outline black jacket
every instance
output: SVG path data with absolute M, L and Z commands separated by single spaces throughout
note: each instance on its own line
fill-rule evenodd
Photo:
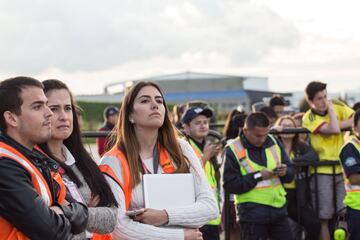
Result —
M 87 207 L 79 203 L 71 203 L 67 206 L 60 206 L 56 201 L 59 188 L 58 184 L 52 179 L 50 170 L 57 171 L 58 164 L 35 150 L 31 151 L 16 142 L 7 136 L 0 135 L 0 141 L 12 146 L 25 156 L 42 174 L 48 185 L 53 199 L 55 199 L 53 204 L 62 208 L 64 214 L 58 215 L 49 208 L 42 198 L 36 191 L 33 186 L 29 172 L 21 165 L 13 160 L 3 157 L 0 158 L 0 216 L 2 217 L 31 239 L 71 239 L 73 235 L 85 231 L 88 217 L 88 212 Z
M 225 147 L 225 161 L 223 177 L 224 188 L 227 192 L 235 194 L 241 194 L 250 191 L 256 186 L 258 181 L 254 177 L 254 173 L 243 176 L 240 171 L 240 167 L 236 158 L 230 147 Z M 286 205 L 281 208 L 276 208 L 256 203 L 248 202 L 250 203 L 243 203 L 238 205 L 238 210 L 240 221 L 263 224 L 271 223 L 271 222 L 284 217 L 287 216 Z M 260 148 L 254 146 L 248 141 L 243 133 L 240 133 L 240 138 L 245 148 L 247 149 L 250 159 L 260 165 L 266 166 L 266 160 L 265 149 L 273 145 L 274 143 L 269 136 Z M 294 170 L 289 158 L 284 149 L 279 141 L 277 142 L 281 149 L 281 161 L 288 166 L 286 175 L 280 178 L 281 181 L 286 183 L 292 181 L 294 177 Z

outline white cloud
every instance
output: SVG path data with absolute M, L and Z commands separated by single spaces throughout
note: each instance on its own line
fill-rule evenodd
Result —
M 299 34 L 292 23 L 284 20 L 270 8 L 254 4 L 247 0 L 238 1 L 224 0 L 207 1 L 203 0 L 193 1 L 174 1 L 156 0 L 120 1 L 114 0 L 104 1 L 68 0 L 64 1 L 46 0 L 29 1 L 14 0 L 0 2 L 0 37 L 2 43 L 0 47 L 0 56 L 7 56 L 0 59 L 0 75 L 6 75 L 12 73 L 42 76 L 52 72 L 61 73 L 77 81 L 76 77 L 92 75 L 100 76 L 105 72 L 110 72 L 114 69 L 121 69 L 128 64 L 136 63 L 140 67 L 134 72 L 152 72 L 143 68 L 151 63 L 155 59 L 167 59 L 158 68 L 160 72 L 167 70 L 166 65 L 173 69 L 179 69 L 166 63 L 170 62 L 174 63 L 188 61 L 194 65 L 184 64 L 191 68 L 200 68 L 205 63 L 213 64 L 210 68 L 219 64 L 227 64 L 230 68 L 244 66 L 255 63 L 269 54 L 273 48 L 294 48 L 299 42 Z M 115 81 L 116 75 L 109 76 Z

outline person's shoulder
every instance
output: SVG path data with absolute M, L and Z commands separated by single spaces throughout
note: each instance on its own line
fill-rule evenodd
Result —
M 302 119 L 303 120 L 303 124 L 310 124 L 324 117 L 319 115 L 318 115 L 314 113 L 310 108 L 304 115 Z
M 189 143 L 186 139 L 182 138 L 177 138 L 179 144 L 182 151 L 186 151 L 188 149 L 192 149 L 191 145 Z

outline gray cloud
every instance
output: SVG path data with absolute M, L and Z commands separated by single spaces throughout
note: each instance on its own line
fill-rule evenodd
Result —
M 131 61 L 142 61 L 155 57 L 178 58 L 185 53 L 196 54 L 217 54 L 228 57 L 230 65 L 239 66 L 253 63 L 265 56 L 274 48 L 293 48 L 300 42 L 300 35 L 293 24 L 284 20 L 270 9 L 265 7 L 253 4 L 250 0 L 218 0 L 210 1 L 206 0 L 190 1 L 178 0 L 174 1 L 158 0 L 149 1 L 145 0 L 113 0 L 101 1 L 71 0 L 64 1 L 46 0 L 29 1 L 14 0 L 0 2 L 0 72 L 26 72 L 34 74 L 40 73 L 53 66 L 67 72 L 104 70 Z

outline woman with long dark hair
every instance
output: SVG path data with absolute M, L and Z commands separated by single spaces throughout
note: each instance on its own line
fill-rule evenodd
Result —
M 59 163 L 61 167 L 60 172 L 71 195 L 76 201 L 82 202 L 89 207 L 89 218 L 87 228 L 88 233 L 86 238 L 91 238 L 91 235 L 99 236 L 95 234 L 110 234 L 114 229 L 117 222 L 117 202 L 104 176 L 101 172 L 97 165 L 86 150 L 82 142 L 79 125 L 77 118 L 76 109 L 72 95 L 67 86 L 59 80 L 52 79 L 43 81 L 44 91 L 48 99 L 48 105 L 53 113 L 51 125 L 52 129 L 52 135 L 50 140 L 39 147 L 48 155 Z
M 115 132 L 116 144 L 102 159 L 101 163 L 109 175 L 108 179 L 115 196 L 119 203 L 119 223 L 113 234 L 114 239 L 131 239 L 136 240 L 147 239 L 152 240 L 175 239 L 202 239 L 201 233 L 198 228 L 217 217 L 218 213 L 217 205 L 206 179 L 199 160 L 189 144 L 184 140 L 178 138 L 176 131 L 169 118 L 168 111 L 162 92 L 156 84 L 151 82 L 139 82 L 127 92 L 121 106 L 118 123 Z M 145 208 L 143 213 L 131 218 L 124 213 L 129 210 L 144 208 L 144 201 L 142 177 L 145 174 L 162 174 L 165 173 L 192 173 L 195 180 L 195 193 L 196 199 L 194 204 L 161 210 Z M 179 228 L 169 228 L 159 227 L 164 226 L 176 226 Z M 165 188 L 158 191 L 167 191 Z

